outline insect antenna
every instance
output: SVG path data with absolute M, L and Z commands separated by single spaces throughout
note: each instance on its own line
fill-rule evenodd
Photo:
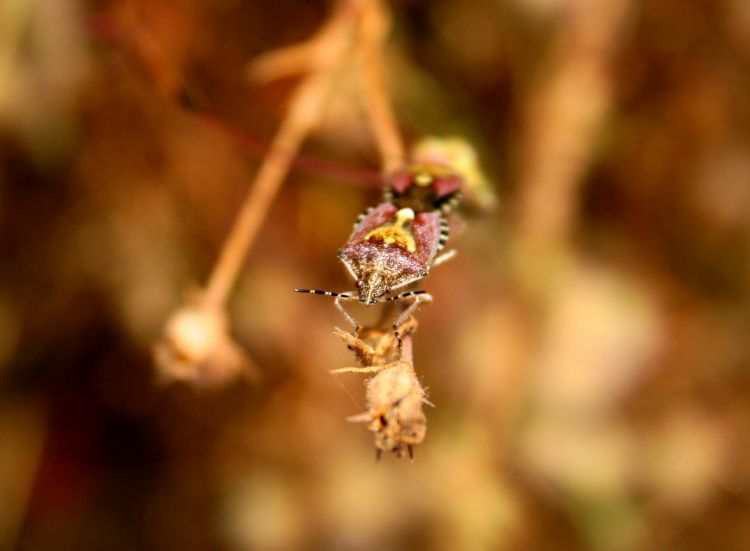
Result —
M 355 298 L 354 296 L 348 293 L 341 293 L 323 290 L 315 290 L 299 288 L 295 288 L 294 291 L 301 293 L 314 294 L 342 298 Z
M 418 290 L 416 291 L 410 291 L 402 293 L 387 298 L 381 299 L 384 301 L 402 300 L 414 296 L 427 294 L 427 291 L 423 290 Z

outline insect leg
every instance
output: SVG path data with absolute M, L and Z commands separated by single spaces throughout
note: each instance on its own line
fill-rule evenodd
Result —
M 419 291 L 410 291 L 391 297 L 385 300 L 412 300 L 411 304 L 399 315 L 393 325 L 393 330 L 398 342 L 399 348 L 402 348 L 402 340 L 398 329 L 412 314 L 421 303 L 431 303 L 433 298 L 430 294 L 425 291 L 421 290 Z
M 346 300 L 357 300 L 356 291 L 342 293 L 320 290 L 313 290 L 297 288 L 293 290 L 296 292 L 314 294 L 325 296 L 335 297 L 334 304 L 339 311 L 345 318 L 355 329 L 355 337 L 362 328 L 347 311 L 341 306 L 341 301 Z
M 450 250 L 445 252 L 435 258 L 432 263 L 432 267 L 438 266 L 446 262 L 456 256 L 457 252 L 454 248 Z
M 356 297 L 350 296 L 339 296 L 334 299 L 334 304 L 339 311 L 347 320 L 354 328 L 354 337 L 358 336 L 362 328 L 354 319 L 344 308 L 341 304 L 341 300 L 356 300 Z
M 441 215 L 440 218 L 440 229 L 437 252 L 443 249 L 448 240 L 450 232 L 449 226 L 445 216 Z
M 440 210 L 445 214 L 451 212 L 460 202 L 462 198 L 460 194 L 458 192 L 440 206 Z

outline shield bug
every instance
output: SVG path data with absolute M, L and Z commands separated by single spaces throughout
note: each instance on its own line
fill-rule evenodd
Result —
M 414 144 L 410 152 L 411 162 L 417 164 L 434 164 L 449 167 L 461 176 L 461 203 L 476 213 L 488 213 L 496 207 L 497 201 L 491 184 L 480 165 L 480 160 L 474 147 L 465 139 L 457 136 L 434 137 L 424 137 Z
M 317 290 L 299 289 L 294 291 L 334 297 L 336 306 L 358 333 L 361 327 L 341 305 L 342 301 L 359 300 L 362 304 L 370 305 L 384 301 L 403 300 L 411 303 L 398 317 L 393 326 L 397 338 L 399 327 L 421 303 L 430 303 L 433 297 L 421 289 L 388 296 L 392 292 L 418 281 L 426 276 L 430 268 L 446 260 L 451 254 L 437 255 L 444 246 L 448 236 L 447 222 L 439 211 L 421 212 L 416 213 L 411 207 L 398 208 L 394 203 L 384 202 L 368 210 L 359 217 L 348 240 L 338 252 L 338 256 L 355 281 L 356 291 L 341 293 Z
M 464 183 L 462 177 L 455 171 L 447 166 L 431 163 L 415 163 L 406 166 L 394 172 L 387 177 L 384 189 L 384 200 L 393 204 L 398 208 L 409 208 L 418 213 L 437 211 L 448 212 L 454 208 L 460 200 L 460 193 Z

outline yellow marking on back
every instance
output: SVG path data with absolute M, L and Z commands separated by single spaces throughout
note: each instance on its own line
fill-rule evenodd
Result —
M 434 178 L 431 174 L 422 172 L 415 174 L 414 180 L 416 185 L 422 187 L 430 185 L 432 183 Z
M 409 208 L 405 208 L 398 211 L 395 216 L 395 220 L 391 223 L 380 227 L 373 230 L 365 236 L 364 241 L 374 240 L 383 242 L 387 246 L 394 244 L 412 252 L 416 252 L 416 244 L 412 232 L 405 227 L 413 220 L 415 215 L 413 210 Z

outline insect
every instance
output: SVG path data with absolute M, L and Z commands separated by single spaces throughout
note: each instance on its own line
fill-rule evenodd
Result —
M 430 208 L 428 203 L 419 203 L 409 188 L 420 189 L 420 184 L 410 184 L 403 186 L 397 183 L 396 187 L 404 191 L 399 197 L 412 202 L 417 209 L 404 205 L 394 195 L 394 201 L 383 202 L 360 215 L 348 240 L 338 252 L 338 256 L 355 281 L 356 291 L 340 293 L 320 290 L 295 289 L 296 292 L 316 294 L 334 297 L 336 307 L 355 329 L 357 335 L 362 328 L 344 308 L 341 303 L 345 301 L 359 300 L 363 304 L 370 305 L 386 301 L 401 300 L 410 302 L 392 325 L 400 346 L 401 340 L 397 329 L 420 304 L 432 302 L 432 296 L 423 290 L 407 291 L 399 294 L 389 295 L 394 291 L 419 281 L 427 275 L 431 267 L 438 265 L 453 257 L 456 251 L 450 251 L 438 256 L 446 244 L 449 233 L 448 225 L 443 212 Z M 428 197 L 431 192 L 421 197 Z
M 440 211 L 444 213 L 450 212 L 459 202 L 461 198 L 460 192 L 464 185 L 463 178 L 454 170 L 444 165 L 429 163 L 414 163 L 396 171 L 388 176 L 384 189 L 384 200 L 393 204 L 399 208 L 410 208 L 416 212 Z

